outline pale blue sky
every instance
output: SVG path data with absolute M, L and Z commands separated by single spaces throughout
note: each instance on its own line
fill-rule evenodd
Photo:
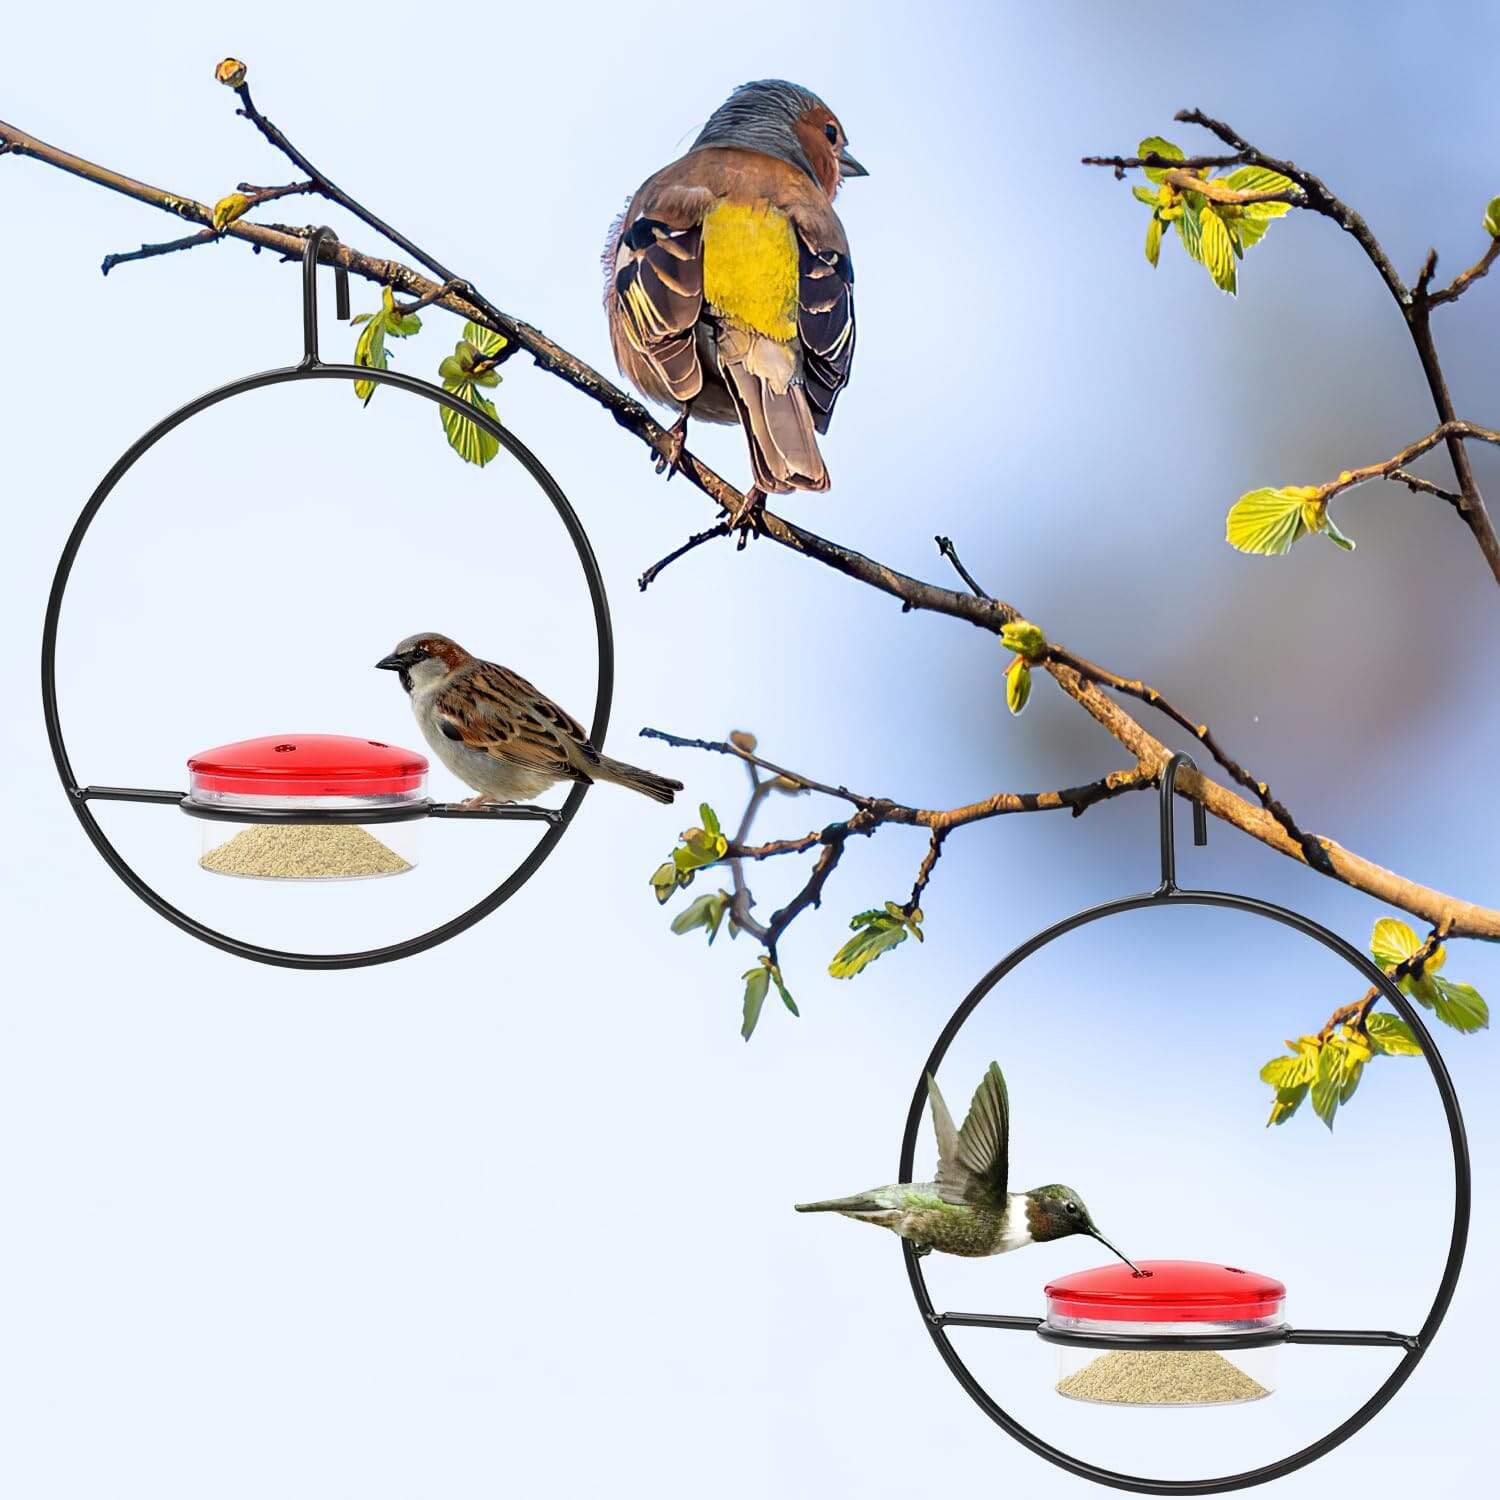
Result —
M 29 1500 L 567 1495 L 908 1495 L 934 1483 L 1020 1482 L 1034 1496 L 1085 1493 L 994 1430 L 947 1375 L 914 1314 L 894 1241 L 789 1206 L 888 1179 L 920 1062 L 960 996 L 1009 946 L 1071 909 L 1153 881 L 1154 807 L 1134 797 L 1071 819 L 1018 817 L 953 839 L 927 899 L 928 934 L 847 985 L 824 974 L 849 914 L 907 892 L 922 843 L 895 830 L 855 850 L 783 954 L 803 1019 L 770 1010 L 750 1047 L 736 1035 L 745 947 L 671 938 L 644 882 L 687 819 L 602 789 L 541 874 L 505 911 L 442 951 L 379 971 L 317 976 L 260 970 L 192 943 L 136 902 L 89 850 L 54 783 L 34 683 L 43 601 L 61 541 L 96 480 L 140 430 L 199 390 L 298 353 L 295 275 L 233 244 L 98 275 L 102 255 L 174 233 L 172 221 L 26 161 L 0 160 L 0 277 L 7 289 L 0 411 L 9 462 L 4 586 L 15 785 L 7 907 L 17 977 L 0 1008 L 1 1489 Z M 372 2 L 354 11 L 185 6 L 29 8 L 7 18 L 0 116 L 85 156 L 203 200 L 287 173 L 210 77 L 226 52 L 248 60 L 258 104 L 334 176 L 509 308 L 607 369 L 597 256 L 612 214 L 738 81 L 785 74 L 823 94 L 871 171 L 839 199 L 859 273 L 860 355 L 825 449 L 835 487 L 786 507 L 809 526 L 923 576 L 944 576 L 930 537 L 952 534 L 978 576 L 1079 652 L 1154 683 L 1204 719 L 1319 832 L 1434 885 L 1497 905 L 1493 587 L 1445 506 L 1392 487 L 1357 492 L 1338 511 L 1353 557 L 1311 539 L 1282 561 L 1242 559 L 1221 541 L 1226 505 L 1254 485 L 1312 482 L 1391 453 L 1432 426 L 1431 406 L 1394 306 L 1354 244 L 1325 221 L 1293 214 L 1247 257 L 1235 303 L 1170 246 L 1154 275 L 1141 257 L 1145 212 L 1083 153 L 1128 149 L 1193 104 L 1316 171 L 1364 213 L 1409 278 L 1432 243 L 1448 276 L 1477 257 L 1496 177 L 1493 7 L 1076 5 L 759 6 L 673 19 L 593 5 L 430 13 Z M 173 436 L 121 487 L 85 548 L 62 637 L 64 712 L 86 779 L 171 785 L 194 749 L 287 726 L 416 738 L 396 685 L 367 666 L 410 630 L 444 629 L 584 711 L 594 684 L 580 582 L 555 531 L 511 472 L 461 470 L 428 411 L 386 392 L 367 411 L 333 388 L 234 402 Z M 1072 1181 L 1127 1251 L 1229 1258 L 1285 1278 L 1301 1321 L 1414 1324 L 1438 1263 L 1447 1179 L 1435 1094 L 1416 1064 L 1379 1063 L 1332 1138 L 1311 1119 L 1266 1133 L 1259 1062 L 1350 994 L 1350 980 L 1294 936 L 1181 912 L 1088 931 L 1027 966 L 966 1030 L 944 1077 L 959 1098 L 993 1055 L 1011 1078 L 1018 1179 Z M 744 724 L 789 765 L 931 806 L 1080 780 L 1124 763 L 1120 750 L 1044 684 L 1011 722 L 994 643 L 952 622 L 919 617 L 768 546 L 699 551 L 642 598 L 635 575 L 712 514 L 603 415 L 518 359 L 497 394 L 501 414 L 556 472 L 592 534 L 612 593 L 620 669 L 610 749 L 670 771 L 727 812 L 741 795 L 735 768 L 633 740 L 641 724 L 712 736 Z M 1240 1412 L 1098 1415 L 1051 1396 L 1045 1348 L 1001 1334 L 974 1357 L 1018 1411 L 1089 1457 L 1182 1475 L 1267 1459 L 1333 1425 L 1378 1380 L 1385 1356 L 1288 1349 L 1277 1399 Z M 311 946 L 401 936 L 463 904 L 525 845 L 514 831 L 432 826 L 421 871 L 371 890 L 249 891 L 195 871 L 196 829 L 160 809 L 118 809 L 108 825 L 152 877 L 211 919 Z M 1460 1485 L 1477 1473 L 1490 1409 L 1487 1311 L 1472 1274 L 1436 1349 L 1381 1423 L 1282 1491 Z M 1383 909 L 1216 826 L 1182 877 L 1284 900 L 1360 941 Z M 1475 1264 L 1494 1256 L 1499 1135 L 1493 1039 L 1443 1036 L 1475 1138 Z M 1500 418 L 1496 286 L 1482 284 L 1434 325 L 1462 416 Z M 933 1271 L 951 1302 L 1028 1312 L 1049 1275 L 1095 1263 L 1077 1242 Z M 397 365 L 431 375 L 458 328 L 435 316 Z M 1500 955 L 1459 944 L 1448 971 L 1500 996 Z M 694 435 L 731 477 L 745 472 L 738 433 Z M 791 802 L 762 826 L 798 834 L 831 813 Z M 1478 452 L 1476 472 L 1500 498 L 1500 455 Z

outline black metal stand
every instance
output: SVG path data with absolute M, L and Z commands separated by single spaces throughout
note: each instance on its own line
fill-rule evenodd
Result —
M 1452 1301 L 1465 1254 L 1471 1210 L 1471 1176 L 1467 1139 L 1457 1096 L 1448 1071 L 1418 1011 L 1370 958 L 1330 930 L 1288 909 L 1238 894 L 1180 889 L 1176 883 L 1172 798 L 1179 765 L 1196 766 L 1189 756 L 1176 755 L 1166 764 L 1161 779 L 1161 883 L 1157 890 L 1102 904 L 1067 917 L 1017 947 L 979 981 L 955 1012 L 933 1048 L 915 1089 L 903 1137 L 897 1182 L 912 1182 L 917 1140 L 928 1098 L 926 1077 L 936 1072 L 956 1035 L 980 1002 L 1016 967 L 1058 937 L 1099 920 L 1130 911 L 1166 905 L 1222 907 L 1275 921 L 1310 937 L 1345 960 L 1387 1000 L 1416 1036 L 1437 1088 L 1449 1128 L 1455 1181 L 1452 1229 L 1443 1277 L 1421 1329 L 1415 1334 L 1359 1330 L 1299 1330 L 1284 1327 L 1231 1336 L 1103 1336 L 1044 1328 L 1041 1318 L 939 1311 L 934 1306 L 915 1247 L 903 1240 L 902 1249 L 913 1294 L 934 1343 L 957 1380 L 986 1414 L 1012 1437 L 1043 1458 L 1080 1477 L 1118 1489 L 1156 1495 L 1205 1495 L 1246 1488 L 1285 1476 L 1327 1454 L 1365 1426 L 1399 1391 L 1430 1345 Z M 1031 1332 L 1051 1342 L 1102 1348 L 1228 1348 L 1285 1343 L 1336 1346 L 1388 1346 L 1405 1352 L 1386 1381 L 1343 1423 L 1316 1442 L 1270 1465 L 1218 1478 L 1195 1480 L 1153 1479 L 1106 1469 L 1068 1454 L 1026 1428 L 999 1405 L 964 1364 L 945 1332 L 954 1325 Z M 1206 843 L 1206 819 L 1202 806 L 1194 804 L 1195 844 Z
M 290 814 L 188 809 L 198 816 L 218 816 L 234 821 L 352 822 L 371 823 L 421 817 L 459 818 L 479 822 L 522 820 L 544 823 L 545 833 L 519 866 L 488 895 L 448 922 L 410 939 L 366 951 L 321 954 L 283 950 L 252 944 L 209 927 L 174 906 L 142 879 L 107 838 L 91 811 L 91 802 L 120 801 L 183 806 L 180 791 L 81 785 L 67 754 L 57 699 L 56 668 L 57 633 L 65 592 L 77 553 L 101 506 L 127 472 L 162 438 L 189 419 L 226 400 L 264 387 L 310 380 L 367 381 L 412 393 L 462 416 L 495 438 L 526 470 L 551 503 L 574 545 L 591 597 L 598 644 L 597 690 L 589 738 L 602 748 L 613 694 L 614 664 L 612 632 L 603 579 L 585 531 L 561 488 L 532 452 L 495 419 L 437 385 L 393 371 L 322 362 L 318 350 L 316 272 L 322 244 L 335 236 L 326 226 L 311 234 L 302 258 L 304 356 L 297 365 L 265 371 L 214 389 L 181 407 L 142 435 L 113 465 L 93 493 L 69 535 L 58 564 L 48 602 L 43 633 L 41 671 L 44 717 L 55 766 L 75 813 L 94 846 L 123 882 L 159 914 L 196 938 L 241 957 L 278 966 L 307 969 L 344 969 L 386 962 L 427 950 L 472 927 L 520 889 L 555 847 L 574 818 L 588 787 L 575 784 L 560 808 L 420 803 L 403 809 L 333 810 Z M 347 271 L 336 266 L 337 312 L 343 320 L 349 317 Z

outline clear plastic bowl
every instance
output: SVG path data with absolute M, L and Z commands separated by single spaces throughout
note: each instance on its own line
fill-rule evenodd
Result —
M 1190 1261 L 1141 1261 L 1139 1277 L 1121 1263 L 1058 1279 L 1047 1286 L 1044 1331 L 1130 1341 L 1124 1349 L 1057 1341 L 1059 1394 L 1079 1401 L 1138 1406 L 1204 1406 L 1238 1404 L 1263 1398 L 1275 1391 L 1279 1341 L 1260 1343 L 1257 1339 L 1284 1326 L 1285 1286 L 1277 1280 L 1231 1267 Z M 1187 1335 L 1195 1341 L 1191 1348 L 1173 1348 L 1170 1341 Z
M 304 881 L 363 879 L 403 873 L 419 863 L 421 814 L 390 820 L 390 813 L 425 808 L 427 761 L 421 754 L 375 741 L 332 735 L 287 735 L 242 741 L 203 752 L 189 759 L 190 790 L 184 806 L 200 822 L 199 866 L 213 873 L 249 878 Z M 299 820 L 297 813 L 373 814 L 367 822 L 354 817 Z

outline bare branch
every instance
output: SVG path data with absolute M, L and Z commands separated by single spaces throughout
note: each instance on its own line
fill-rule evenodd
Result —
M 202 244 L 217 242 L 223 238 L 222 232 L 210 228 L 189 236 L 166 242 L 143 244 L 135 251 L 111 253 L 105 256 L 101 264 L 101 273 L 106 276 L 118 265 L 134 261 L 157 257 L 193 248 Z
M 1318 500 L 1324 502 L 1349 489 L 1373 479 L 1395 478 L 1399 476 L 1414 488 L 1429 489 L 1448 498 L 1448 493 L 1404 474 L 1404 466 L 1441 443 L 1450 440 L 1473 440 L 1500 445 L 1500 432 L 1465 421 L 1450 421 L 1441 424 L 1431 432 L 1383 462 L 1343 472 L 1338 478 L 1319 487 Z M 1461 505 L 1463 496 L 1450 497 Z
M 1456 506 L 1461 506 L 1463 498 L 1460 494 L 1437 485 L 1431 481 L 1412 474 L 1398 466 L 1385 476 L 1388 480 L 1405 484 L 1411 491 L 1430 493 Z
M 1500 237 L 1494 237 L 1485 252 L 1473 266 L 1456 276 L 1449 286 L 1426 297 L 1428 307 L 1440 305 L 1454 301 L 1477 280 L 1485 276 L 1500 256 Z

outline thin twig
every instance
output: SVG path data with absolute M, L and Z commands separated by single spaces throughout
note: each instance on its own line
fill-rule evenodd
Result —
M 218 241 L 223 238 L 222 232 L 214 229 L 208 229 L 173 241 L 144 244 L 134 251 L 106 254 L 101 264 L 101 273 L 106 276 L 117 266 L 124 263 L 158 257 L 193 248 L 199 245 Z
M 1361 1000 L 1341 1007 L 1333 1013 L 1318 1035 L 1320 1041 L 1327 1042 L 1341 1024 L 1362 1033 L 1367 1031 L 1369 1016 L 1384 992 L 1379 986 L 1371 986 Z M 1420 978 L 1447 934 L 1442 928 L 1434 928 L 1419 949 L 1400 962 L 1385 969 L 1386 974 L 1395 984 L 1406 978 Z
M 1456 506 L 1462 506 L 1463 497 L 1454 491 L 1444 488 L 1422 477 L 1413 474 L 1398 466 L 1385 476 L 1388 480 L 1404 484 L 1412 491 L 1430 493 Z
M 1459 441 L 1474 440 L 1500 446 L 1500 432 L 1465 421 L 1449 421 L 1441 424 L 1431 432 L 1383 462 L 1345 471 L 1336 479 L 1319 487 L 1317 500 L 1324 502 L 1349 489 L 1373 479 L 1395 477 L 1410 462 L 1443 442 L 1454 439 Z M 1462 504 L 1462 496 L 1457 496 L 1457 502 Z
M 667 566 L 710 540 L 729 534 L 732 528 L 730 520 L 725 519 L 713 526 L 688 538 L 684 543 L 646 569 L 639 577 L 638 585 L 641 592 L 645 592 Z
M 1449 286 L 1427 296 L 1426 301 L 1429 308 L 1454 301 L 1477 280 L 1485 276 L 1500 257 L 1500 236 L 1491 239 L 1490 246 L 1473 266 L 1456 276 Z
M 974 595 L 983 600 L 992 601 L 993 597 L 973 577 L 962 562 L 951 539 L 945 536 L 937 535 L 934 540 L 940 552 L 950 563 Z

